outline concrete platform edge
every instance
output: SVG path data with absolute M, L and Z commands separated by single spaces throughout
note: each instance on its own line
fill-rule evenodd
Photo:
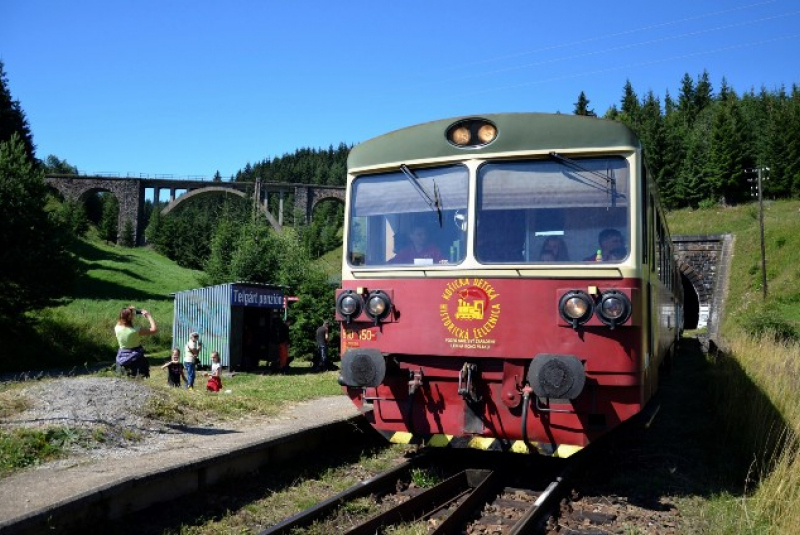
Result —
M 251 473 L 277 462 L 286 461 L 318 448 L 323 448 L 337 440 L 345 440 L 351 435 L 362 432 L 365 425 L 362 415 L 272 437 L 262 442 L 256 442 L 236 450 L 192 462 L 126 478 L 16 518 L 0 521 L 0 533 L 11 535 L 28 535 L 74 529 L 93 521 L 100 521 L 118 518 L 124 515 L 141 510 L 154 504 L 175 499 L 240 475 Z

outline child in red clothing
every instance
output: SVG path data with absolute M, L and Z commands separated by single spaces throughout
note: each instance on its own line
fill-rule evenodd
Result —
M 221 369 L 220 356 L 218 352 L 214 351 L 211 355 L 211 372 L 206 372 L 203 374 L 209 378 L 207 384 L 207 390 L 214 392 L 220 391 L 222 387 L 221 376 Z

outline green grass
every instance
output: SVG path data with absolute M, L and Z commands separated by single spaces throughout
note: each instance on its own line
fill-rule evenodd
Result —
M 723 428 L 716 440 L 750 465 L 748 473 L 741 481 L 741 493 L 724 492 L 699 498 L 694 502 L 697 516 L 701 518 L 711 533 L 796 533 L 796 518 L 800 515 L 800 337 L 800 289 L 797 284 L 800 279 L 800 201 L 767 202 L 764 208 L 765 246 L 767 270 L 767 298 L 762 295 L 761 259 L 758 204 L 733 207 L 673 212 L 667 216 L 672 234 L 709 234 L 732 233 L 736 237 L 722 326 L 722 344 L 726 351 L 723 356 L 711 359 L 708 380 L 715 400 L 711 404 L 715 421 L 721 422 Z
M 113 331 L 121 307 L 132 305 L 152 311 L 160 332 L 145 341 L 146 351 L 158 355 L 170 347 L 173 312 L 173 298 L 170 293 L 198 287 L 199 272 L 185 269 L 147 248 L 130 248 L 111 246 L 83 239 L 75 250 L 80 262 L 81 275 L 70 298 L 53 307 L 29 314 L 30 322 L 1 333 L 3 347 L 14 347 L 17 357 L 0 361 L 0 371 L 35 370 L 45 368 L 63 368 L 88 366 L 114 360 L 117 346 Z
M 329 280 L 341 281 L 342 260 L 343 248 L 338 246 L 337 248 L 325 254 L 315 261 L 324 271 L 329 278 Z
M 286 405 L 320 397 L 342 395 L 341 388 L 335 380 L 335 373 L 309 373 L 310 367 L 304 363 L 293 363 L 288 374 L 268 375 L 253 373 L 237 373 L 231 377 L 223 376 L 223 390 L 218 393 L 205 392 L 205 376 L 198 377 L 194 391 L 168 387 L 166 383 L 166 372 L 153 367 L 151 378 L 146 381 L 164 394 L 151 400 L 145 412 L 148 416 L 170 422 L 189 424 L 205 420 L 217 420 L 276 415 Z
M 788 337 L 796 337 L 800 330 L 800 284 L 800 200 L 766 202 L 764 208 L 764 216 L 768 298 L 765 302 L 762 297 L 762 284 L 758 203 L 736 206 L 694 210 L 681 210 L 669 213 L 667 217 L 670 230 L 673 235 L 690 234 L 717 234 L 730 233 L 735 235 L 735 252 L 731 268 L 729 293 L 725 309 L 726 321 L 723 325 L 723 334 L 731 334 L 733 329 L 744 329 L 753 334 L 758 335 L 769 329 L 776 330 L 785 330 Z
M 0 476 L 4 476 L 15 470 L 39 464 L 62 456 L 67 448 L 73 445 L 88 445 L 102 439 L 97 433 L 91 430 L 66 427 L 52 427 L 43 429 L 17 429 L 9 431 L 0 430 Z

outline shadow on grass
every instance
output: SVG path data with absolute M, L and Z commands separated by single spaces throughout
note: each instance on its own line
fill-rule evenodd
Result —
M 742 497 L 748 482 L 753 482 L 755 474 L 768 467 L 769 453 L 782 446 L 777 438 L 764 436 L 760 443 L 747 443 L 748 433 L 736 428 L 747 422 L 734 420 L 738 408 L 750 404 L 765 408 L 762 414 L 768 428 L 781 429 L 787 425 L 768 398 L 749 378 L 734 359 L 721 355 L 704 355 L 699 340 L 684 338 L 677 354 L 672 372 L 663 375 L 660 390 L 648 406 L 660 405 L 660 410 L 648 429 L 644 414 L 633 419 L 594 444 L 587 470 L 576 482 L 576 486 L 583 495 L 625 495 L 630 503 L 655 511 L 670 509 L 662 498 L 699 496 L 708 497 L 724 493 Z M 721 385 L 739 385 L 735 392 L 723 391 Z M 763 427 L 764 422 L 750 422 Z
M 157 300 L 171 300 L 172 298 L 163 294 L 154 294 L 109 281 L 103 281 L 88 277 L 84 274 L 77 279 L 75 289 L 70 297 L 88 299 L 134 301 Z M 130 258 L 124 255 L 104 250 L 91 243 L 84 241 L 79 241 L 75 248 L 75 252 L 79 259 L 80 266 L 83 272 L 93 269 L 118 273 L 121 278 L 129 278 L 135 281 L 145 281 L 146 279 L 138 273 L 130 269 L 101 264 L 101 262 L 113 262 L 121 264 L 130 263 Z
M 173 297 L 167 294 L 161 294 L 144 291 L 139 289 L 117 283 L 88 278 L 83 275 L 77 282 L 72 297 L 76 299 L 103 300 L 117 300 L 124 303 L 135 302 L 143 302 L 151 300 L 156 301 L 173 301 Z
M 117 267 L 104 265 L 96 262 L 86 262 L 82 260 L 79 260 L 80 266 L 84 272 L 92 269 L 110 271 L 121 274 L 121 275 L 135 280 L 146 281 L 147 279 L 136 272 L 126 268 L 119 268 Z
M 8 325 L 0 325 L 0 347 L 6 348 L 0 355 L 0 372 L 24 372 L 35 377 L 44 373 L 39 370 L 49 370 L 48 375 L 71 375 L 99 369 L 114 360 L 116 354 L 110 354 L 108 346 L 99 344 L 88 334 L 51 320 L 45 317 L 35 323 L 30 321 Z
M 123 263 L 129 259 L 125 256 L 111 251 L 107 251 L 86 240 L 78 240 L 73 248 L 75 253 L 83 260 L 90 263 L 92 262 L 109 261 Z

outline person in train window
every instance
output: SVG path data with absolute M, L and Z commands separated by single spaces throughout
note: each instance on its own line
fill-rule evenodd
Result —
M 545 240 L 542 246 L 540 257 L 540 261 L 548 262 L 557 261 L 568 261 L 569 257 L 566 244 L 562 238 L 554 236 L 548 236 Z
M 621 232 L 613 228 L 608 228 L 601 231 L 598 238 L 599 249 L 593 254 L 585 258 L 584 261 L 607 261 L 612 260 L 611 255 L 611 251 L 622 248 L 621 249 L 625 250 L 625 244 Z
M 427 229 L 423 225 L 418 225 L 414 227 L 409 235 L 410 239 L 410 243 L 399 251 L 389 262 L 395 264 L 414 264 L 416 259 L 430 259 L 434 263 L 439 263 L 445 260 L 436 244 L 429 242 Z

